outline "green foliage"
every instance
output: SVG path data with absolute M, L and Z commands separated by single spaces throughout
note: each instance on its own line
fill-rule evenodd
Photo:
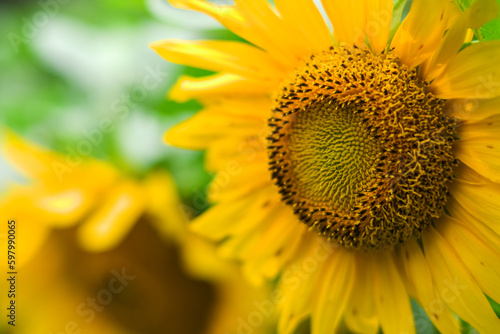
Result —
M 496 302 L 496 301 L 491 298 L 487 296 L 487 298 L 494 311 L 499 318 L 500 318 L 500 304 Z
M 412 0 L 395 0 L 394 3 L 393 14 L 390 29 L 389 37 L 389 41 L 393 41 L 392 40 L 399 27 L 404 19 L 407 15 L 411 6 L 412 2 Z
M 67 7 L 63 8 L 64 12 L 68 15 L 72 16 L 87 23 L 104 27 L 109 26 L 136 24 L 142 21 L 148 20 L 151 16 L 147 11 L 145 5 L 145 1 L 137 0 L 122 1 L 118 0 L 102 0 L 89 3 L 85 1 L 72 1 L 68 3 Z
M 12 2 L 0 10 L 0 28 L 6 35 L 10 33 L 22 39 L 21 44 L 15 45 L 6 37 L 0 43 L 0 70 L 2 77 L 0 84 L 0 122 L 23 136 L 66 155 L 86 138 L 85 134 L 98 129 L 101 121 L 108 118 L 112 121 L 115 130 L 102 134 L 102 139 L 91 148 L 90 156 L 112 162 L 125 173 L 140 176 L 155 168 L 164 168 L 171 172 L 179 187 L 179 192 L 189 207 L 194 200 L 193 194 L 199 197 L 206 195 L 206 188 L 211 176 L 203 169 L 203 153 L 172 148 L 163 143 L 162 136 L 167 129 L 190 116 L 202 107 L 193 101 L 181 104 L 167 100 L 166 93 L 179 75 L 186 74 L 198 77 L 211 73 L 203 70 L 169 64 L 148 48 L 149 39 L 146 34 L 152 26 L 165 27 L 165 33 L 174 28 L 180 33 L 186 28 L 158 22 L 146 8 L 146 2 L 141 0 L 126 1 L 104 0 L 98 2 L 72 1 L 59 6 L 44 24 L 38 25 L 34 36 L 26 36 L 25 24 L 41 13 L 47 13 L 38 2 Z M 108 47 L 98 44 L 99 50 L 92 49 L 91 45 L 71 45 L 80 53 L 103 59 L 96 59 L 95 63 L 104 64 L 140 56 L 148 52 L 151 58 L 143 60 L 139 57 L 132 67 L 119 68 L 116 78 L 110 78 L 107 86 L 98 81 L 99 73 L 90 73 L 96 76 L 95 87 L 82 86 L 81 80 L 73 75 L 86 64 L 72 63 L 58 55 L 45 34 L 51 29 L 50 24 L 69 24 L 77 35 L 90 36 L 97 32 L 96 40 L 108 41 Z M 153 90 L 149 91 L 146 98 L 129 106 L 128 116 L 122 120 L 113 115 L 113 102 L 122 95 L 130 95 L 134 87 L 141 86 L 147 66 L 155 68 L 151 61 L 155 59 L 168 76 Z M 132 35 L 139 43 L 127 42 L 131 49 L 125 54 L 106 55 L 103 51 L 113 52 L 113 46 L 123 44 L 123 40 L 113 41 L 113 36 L 126 39 L 130 32 L 145 32 L 142 40 Z M 240 39 L 221 27 L 198 32 L 201 39 Z M 126 147 L 126 142 L 157 143 L 153 148 L 145 147 L 148 152 L 145 158 L 133 152 L 142 149 Z M 137 118 L 148 124 L 157 124 L 158 132 L 137 128 L 131 133 Z M 198 213 L 207 208 L 207 203 L 199 201 L 194 211 Z M 65 66 L 56 66 L 61 59 Z M 44 40 L 50 45 L 41 45 Z M 70 34 L 63 38 L 72 38 Z M 157 34 L 160 40 L 163 35 Z
M 496 19 L 487 23 L 480 29 L 475 31 L 476 38 L 483 41 L 494 40 L 500 39 L 500 11 Z M 458 6 L 463 10 L 467 9 L 471 4 L 475 2 L 475 0 L 455 0 Z M 500 9 L 500 0 L 495 0 L 498 4 Z
M 491 40 L 499 40 L 500 38 L 500 14 L 499 12 L 499 16 L 494 20 L 486 24 L 481 28 L 481 32 L 484 40 L 486 41 Z M 500 9 L 500 0 L 496 0 L 498 4 Z

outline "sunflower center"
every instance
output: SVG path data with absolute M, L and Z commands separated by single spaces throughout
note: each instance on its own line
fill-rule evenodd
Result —
M 297 72 L 291 81 L 284 84 L 268 123 L 271 130 L 268 147 L 270 170 L 285 203 L 292 206 L 301 221 L 316 229 L 320 234 L 346 247 L 359 249 L 390 248 L 405 240 L 418 238 L 431 224 L 432 220 L 441 216 L 447 200 L 448 188 L 457 162 L 452 153 L 452 145 L 455 139 L 456 121 L 444 114 L 444 101 L 436 98 L 427 89 L 427 84 L 417 78 L 416 70 L 399 64 L 399 60 L 390 54 L 374 55 L 367 51 L 337 47 L 312 57 L 310 62 Z

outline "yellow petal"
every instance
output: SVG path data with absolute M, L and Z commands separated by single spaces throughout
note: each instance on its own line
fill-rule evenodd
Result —
M 263 286 L 266 281 L 271 281 L 275 279 L 279 271 L 278 264 L 275 258 L 251 258 L 251 259 L 244 261 L 242 265 L 242 273 L 249 283 L 255 286 Z
M 249 194 L 245 197 L 235 201 L 219 203 L 215 205 L 193 221 L 190 225 L 191 230 L 213 240 L 220 240 L 227 236 L 251 230 L 258 226 L 263 219 L 268 216 L 274 207 L 273 202 L 269 200 L 269 192 L 275 190 L 271 187 L 266 187 Z M 198 204 L 195 199 L 193 206 L 197 209 Z M 250 212 L 253 214 L 241 214 L 244 212 Z
M 4 134 L 2 151 L 8 161 L 13 164 L 16 168 L 27 176 L 33 178 L 45 179 L 47 181 L 60 182 L 53 168 L 54 164 L 61 164 L 67 166 L 62 156 L 41 147 L 18 136 L 9 130 L 6 130 Z
M 204 104 L 205 109 L 212 109 L 216 111 L 223 112 L 226 114 L 231 115 L 246 117 L 253 120 L 257 119 L 266 123 L 271 114 L 271 108 L 273 105 L 273 101 L 269 96 L 256 98 L 257 97 L 238 97 L 233 96 L 224 98 L 211 100 L 211 101 Z
M 496 252 L 480 234 L 472 230 L 467 226 L 467 222 L 457 217 L 457 219 L 446 216 L 436 223 L 436 229 L 443 238 L 447 240 L 451 247 L 456 253 L 484 293 L 495 300 L 500 302 L 500 285 L 497 283 L 500 282 L 500 253 Z
M 222 260 L 216 256 L 216 248 L 215 244 L 209 242 L 205 239 L 188 232 L 185 238 L 181 244 L 182 258 L 183 259 L 182 264 L 188 273 L 196 277 L 215 282 L 219 282 L 229 276 L 232 268 L 230 262 Z
M 169 0 L 173 5 L 180 8 L 192 9 L 200 11 L 215 18 L 229 29 L 251 43 L 265 50 L 277 61 L 283 64 L 289 69 L 293 69 L 301 59 L 308 56 L 311 51 L 310 43 L 300 31 L 296 29 L 296 24 L 291 24 L 282 20 L 272 8 L 268 2 L 263 0 L 245 1 L 235 1 L 237 6 L 219 5 L 212 4 L 206 1 L 198 0 Z
M 250 19 L 242 15 L 241 11 L 233 6 L 226 6 L 213 4 L 207 1 L 197 0 L 168 0 L 171 4 L 179 8 L 195 10 L 199 11 L 211 16 L 217 20 L 227 28 L 237 34 L 251 43 L 260 47 L 267 51 L 277 59 L 282 59 L 290 62 L 290 54 L 285 53 L 286 47 L 279 39 L 276 39 L 274 35 L 262 33 L 262 29 L 250 23 L 258 18 Z
M 107 162 L 91 159 L 83 162 L 80 167 L 74 169 L 72 173 L 67 178 L 68 184 L 74 184 L 94 194 L 100 194 L 103 190 L 106 191 L 109 187 L 113 185 L 120 176 L 120 171 L 116 169 L 116 167 Z
M 285 21 L 292 25 L 296 26 L 304 34 L 308 41 L 312 45 L 312 49 L 317 52 L 327 50 L 329 46 L 331 46 L 333 42 L 330 31 L 318 9 L 312 0 L 275 0 L 274 3 L 279 12 Z
M 406 241 L 402 246 L 400 255 L 406 275 L 406 280 L 411 287 L 411 289 L 420 305 L 421 305 L 435 326 L 443 333 L 460 333 L 460 329 L 458 321 L 449 310 L 436 292 L 433 286 L 431 273 L 421 249 L 415 241 Z M 418 320 L 416 322 L 418 330 Z
M 312 235 L 305 224 L 301 224 L 290 208 L 285 206 L 282 202 L 279 204 L 287 210 L 288 216 L 284 218 L 288 222 L 293 222 L 293 224 L 288 224 L 287 228 L 290 228 L 291 232 L 288 240 L 286 246 L 274 254 L 279 266 L 281 273 L 283 268 L 289 266 L 292 261 L 297 258 L 299 253 L 305 248 L 306 240 L 313 239 L 315 247 L 319 242 L 319 247 L 324 249 L 326 248 L 330 250 L 333 248 L 331 244 L 322 242 L 320 244 L 321 238 L 313 234 Z
M 124 181 L 109 192 L 109 194 L 104 200 L 101 206 L 78 230 L 78 237 L 81 244 L 88 251 L 98 252 L 108 250 L 118 245 L 138 220 L 143 212 L 145 204 L 145 200 L 143 192 L 136 184 L 131 181 Z
M 210 146 L 212 142 L 216 141 L 223 138 L 233 136 L 241 137 L 243 142 L 244 136 L 251 136 L 259 133 L 265 126 L 265 122 L 257 118 L 252 119 L 245 116 L 237 116 L 229 114 L 218 108 L 210 108 L 199 112 L 189 119 L 175 126 L 167 132 L 165 139 L 169 144 L 179 147 L 190 149 L 204 149 Z
M 457 176 L 450 189 L 450 193 L 465 210 L 471 213 L 474 217 L 488 226 L 500 236 L 500 206 L 497 204 L 500 197 L 500 184 L 492 182 L 482 177 L 475 172 L 463 166 L 457 170 Z
M 372 284 L 370 274 L 371 272 L 367 256 L 361 252 L 355 253 L 356 267 L 356 273 L 354 281 L 354 288 L 348 301 L 344 315 L 346 324 L 351 331 L 358 333 L 374 334 L 379 332 L 379 320 L 376 314 L 375 306 L 373 296 Z
M 169 94 L 169 98 L 180 103 L 193 99 L 198 100 L 202 102 L 216 98 L 232 97 L 239 96 L 254 96 L 258 97 L 267 95 L 275 89 L 275 87 L 266 83 L 257 81 L 253 81 L 243 77 L 231 74 L 217 74 L 211 76 L 196 78 L 188 76 L 181 76 L 175 85 L 171 90 Z
M 499 115 L 500 113 L 499 107 L 500 105 L 500 97 L 490 99 L 477 99 L 471 100 L 469 99 L 452 101 L 451 108 L 451 115 L 465 121 L 471 122 L 480 121 L 492 116 Z
M 423 76 L 428 82 L 432 81 L 443 69 L 448 62 L 460 49 L 464 43 L 468 29 L 469 28 L 479 29 L 482 25 L 498 16 L 498 5 L 495 0 L 478 0 L 471 5 L 464 13 L 461 13 L 448 30 L 445 35 L 438 49 L 426 65 Z
M 117 173 L 115 169 L 106 163 L 91 159 L 84 160 L 77 152 L 71 153 L 65 156 L 41 147 L 20 137 L 7 130 L 3 143 L 3 151 L 6 157 L 17 169 L 26 174 L 37 187 L 46 188 L 43 192 L 53 194 L 69 189 L 82 189 L 83 192 L 92 192 L 99 188 L 104 188 L 109 184 L 114 181 Z M 47 209 L 54 209 L 53 205 L 47 202 Z
M 333 248 L 326 242 L 316 242 L 316 238 L 311 238 L 309 232 L 302 241 L 300 250 L 293 259 L 287 270 L 284 271 L 278 288 L 282 291 L 282 301 L 280 309 L 280 317 L 278 325 L 278 333 L 283 334 L 292 334 L 301 321 L 306 319 L 312 311 L 312 305 L 316 304 L 319 296 L 316 290 L 319 285 L 323 282 L 322 274 L 325 262 L 330 258 Z M 315 261 L 321 267 L 315 266 L 313 271 L 309 267 L 311 261 Z
M 156 42 L 151 44 L 151 48 L 166 59 L 172 62 L 217 72 L 225 72 L 265 82 L 279 82 L 284 76 L 283 68 L 267 54 L 263 51 L 253 46 L 241 42 L 231 41 L 196 41 L 165 40 Z
M 374 1 L 366 1 L 367 10 L 366 33 L 371 48 L 375 53 L 380 54 L 387 46 L 393 11 L 393 0 L 376 0 Z
M 250 1 L 244 0 L 235 0 L 237 10 L 245 19 L 246 23 L 251 29 L 256 30 L 263 36 L 269 36 L 274 44 L 281 47 L 287 54 L 279 56 L 278 60 L 286 64 L 289 70 L 294 68 L 304 59 L 310 57 L 314 45 L 297 27 L 297 22 L 288 22 L 280 17 L 268 0 L 254 0 Z M 309 21 L 304 24 L 311 24 Z M 267 50 L 267 46 L 263 49 Z
M 258 135 L 254 135 L 245 137 L 235 136 L 226 137 L 212 142 L 209 148 L 207 149 L 205 163 L 207 170 L 212 171 L 218 171 L 226 169 L 228 164 L 232 164 L 235 161 L 242 164 L 251 163 L 262 163 L 267 164 L 266 138 L 267 132 L 263 131 Z
M 31 258 L 40 254 L 40 250 L 49 238 L 51 231 L 47 226 L 34 218 L 29 216 L 18 215 L 16 222 L 17 225 L 16 230 L 17 235 L 16 242 L 16 261 L 17 267 L 21 267 L 30 262 Z M 7 217 L 2 217 L 4 222 L 9 218 L 3 219 Z M 25 223 L 31 220 L 28 224 Z M 8 247 L 1 247 L 5 249 Z M 2 244 L 2 246 L 6 244 Z
M 318 289 L 319 297 L 315 305 L 312 315 L 312 334 L 334 333 L 343 314 L 346 304 L 354 285 L 355 266 L 353 253 L 338 247 L 326 262 L 317 264 L 325 271 L 320 275 L 321 279 L 320 284 L 315 288 Z
M 467 19 L 463 13 L 454 23 L 446 33 L 439 47 L 432 57 L 427 60 L 422 66 L 422 77 L 429 82 L 438 76 L 442 72 L 449 61 L 460 49 L 463 45 L 467 30 Z
M 464 122 L 459 130 L 460 139 L 456 144 L 455 154 L 460 160 L 483 176 L 494 182 L 500 182 L 500 115 L 495 115 L 481 121 L 475 122 Z
M 472 29 L 468 29 L 466 35 L 464 43 L 471 43 L 474 37 L 474 31 Z
M 256 216 L 257 220 L 252 229 L 240 230 L 236 233 L 228 240 L 221 245 L 219 254 L 223 257 L 228 258 L 236 258 L 248 261 L 258 260 L 265 261 L 270 258 L 276 253 L 283 250 L 294 228 L 287 228 L 289 221 L 283 221 L 283 217 L 286 216 L 282 209 L 275 202 L 269 209 L 268 213 L 263 216 L 260 214 Z
M 289 208 L 278 202 L 278 206 L 273 206 L 267 215 L 263 218 L 258 217 L 259 221 L 258 224 L 249 225 L 245 230 L 241 229 L 232 234 L 230 238 L 223 243 L 219 249 L 219 253 L 221 257 L 241 260 L 244 263 L 243 270 L 246 276 L 255 284 L 261 284 L 265 280 L 273 280 L 285 267 L 289 266 L 290 262 L 297 258 L 299 250 L 304 252 L 304 240 L 307 239 L 307 230 L 305 225 L 299 223 Z M 272 240 L 272 236 L 282 231 L 283 235 Z M 251 208 L 248 212 L 253 212 Z
M 473 213 L 468 211 L 453 198 L 450 198 L 446 206 L 447 210 L 451 213 L 449 214 L 456 219 L 464 225 L 470 228 L 470 230 L 479 234 L 499 255 L 500 253 L 500 235 L 490 228 L 488 222 L 484 222 L 480 220 L 480 217 L 478 217 Z
M 290 227 L 291 223 L 297 224 L 298 223 L 288 207 L 281 205 L 272 210 L 270 214 L 263 220 L 258 229 L 254 231 L 252 236 L 242 237 L 249 240 L 253 240 L 239 257 L 243 259 L 249 259 L 255 257 L 269 258 L 274 256 L 274 254 L 280 253 L 288 246 L 289 242 L 293 237 L 294 233 L 299 233 L 299 226 Z
M 175 241 L 181 241 L 187 229 L 187 222 L 181 211 L 180 199 L 176 190 L 176 186 L 172 177 L 164 171 L 156 171 L 149 174 L 143 182 L 143 187 L 147 201 L 145 211 L 154 218 L 151 221 L 164 236 Z
M 51 215 L 52 217 L 48 223 L 54 227 L 67 227 L 79 223 L 80 219 L 87 213 L 94 201 L 89 195 L 85 193 L 83 189 L 74 188 L 70 188 L 54 193 L 43 193 L 35 197 L 34 201 L 39 209 Z
M 334 38 L 336 42 L 345 43 L 349 45 L 356 45 L 359 47 L 365 46 L 366 32 L 367 10 L 365 1 L 347 0 L 322 0 L 323 6 L 333 26 Z
M 14 227 L 16 234 L 16 238 L 15 243 L 16 249 L 15 251 L 17 255 L 16 262 L 17 267 L 23 266 L 39 253 L 42 246 L 47 239 L 50 233 L 50 228 L 46 225 L 50 218 L 42 212 L 38 211 L 31 201 L 32 189 L 17 188 L 11 188 L 0 194 L 0 218 L 3 223 L 2 229 L 0 231 L 0 245 L 7 254 L 8 231 L 10 226 Z M 7 258 L 6 261 L 5 266 L 7 265 Z
M 420 64 L 428 58 L 437 48 L 442 39 L 443 34 L 447 26 L 450 11 L 446 0 L 422 0 L 420 1 L 413 1 L 409 13 L 397 31 L 391 44 L 394 50 L 393 52 L 400 56 L 402 62 L 410 67 L 414 67 Z
M 371 268 L 373 277 L 374 291 L 373 297 L 375 301 L 376 308 L 383 332 L 388 334 L 407 333 L 415 333 L 414 322 L 409 297 L 399 273 L 392 258 L 388 252 L 382 251 L 372 257 L 372 264 Z M 393 316 L 397 314 L 397 317 Z
M 463 263 L 445 239 L 432 227 L 431 230 L 423 235 L 424 250 L 429 267 L 432 273 L 434 283 L 442 299 L 458 316 L 466 321 L 480 332 L 491 333 L 495 333 L 500 327 L 500 321 L 491 308 L 485 296 L 474 280 L 464 267 Z
M 225 201 L 229 202 L 229 201 L 237 199 L 246 195 L 250 192 L 269 184 L 272 182 L 268 170 L 268 165 L 264 162 L 253 163 L 248 161 L 241 163 L 233 161 L 226 164 L 225 168 L 219 171 L 214 178 L 209 186 L 208 197 L 211 202 Z
M 431 88 L 438 98 L 447 99 L 458 99 L 462 98 L 479 99 L 486 99 L 493 98 L 500 95 L 500 62 L 497 61 L 500 56 L 500 41 L 488 41 L 475 44 L 466 48 L 451 60 L 440 75 L 431 83 Z

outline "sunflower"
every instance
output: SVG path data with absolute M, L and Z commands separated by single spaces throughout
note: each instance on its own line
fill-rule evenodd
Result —
M 234 5 L 218 5 L 199 0 L 171 0 L 172 5 L 209 14 L 246 41 L 190 41 L 166 40 L 153 43 L 152 48 L 169 61 L 216 72 L 204 78 L 181 77 L 169 95 L 175 101 L 199 100 L 205 109 L 167 132 L 166 142 L 187 149 L 206 150 L 206 168 L 216 174 L 207 194 L 214 205 L 191 224 L 193 230 L 219 242 L 219 255 L 241 261 L 244 274 L 255 283 L 278 278 L 277 296 L 273 301 L 280 310 L 279 333 L 292 333 L 297 326 L 309 319 L 312 333 L 331 333 L 344 326 L 358 333 L 414 333 L 423 322 L 412 314 L 411 298 L 418 302 L 441 333 L 460 333 L 459 317 L 483 333 L 496 333 L 500 323 L 485 295 L 498 302 L 500 298 L 500 229 L 498 223 L 500 216 L 500 143 L 497 136 L 500 124 L 500 41 L 482 41 L 478 28 L 498 15 L 496 1 L 479 0 L 463 11 L 453 1 L 414 0 L 405 18 L 402 14 L 405 1 L 394 6 L 392 0 L 339 1 L 325 0 L 321 4 L 333 28 L 333 35 L 318 8 L 311 0 L 275 0 L 273 6 L 265 0 L 236 0 Z M 471 31 L 478 33 L 472 41 Z
M 254 301 L 261 303 L 266 299 L 267 288 L 254 288 L 245 283 L 236 267 L 216 257 L 214 247 L 207 241 L 187 231 L 185 223 L 176 235 L 168 235 L 165 240 L 147 221 L 141 220 L 134 228 L 116 247 L 105 252 L 96 253 L 84 250 L 75 240 L 78 232 L 77 228 L 53 230 L 29 261 L 25 261 L 19 272 L 20 277 L 34 277 L 38 279 L 24 280 L 16 297 L 17 313 L 30 318 L 30 322 L 16 321 L 16 327 L 8 326 L 7 321 L 0 323 L 0 332 L 5 334 L 14 333 L 45 334 L 50 333 L 71 332 L 70 328 L 77 332 L 116 334 L 151 333 L 220 334 L 248 325 L 248 318 L 238 318 L 258 311 Z M 259 333 L 274 333 L 269 329 L 276 327 L 275 319 L 268 318 L 259 323 Z M 8 292 L 8 276 L 3 273 L 0 288 Z M 19 239 L 28 237 L 24 230 L 19 230 Z M 113 282 L 115 291 L 109 288 L 111 281 L 118 277 L 118 281 Z M 166 222 L 172 230 L 174 221 Z

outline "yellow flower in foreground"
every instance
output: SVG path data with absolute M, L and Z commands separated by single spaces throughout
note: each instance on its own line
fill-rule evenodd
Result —
M 192 229 L 221 243 L 219 251 L 224 256 L 242 260 L 244 272 L 255 282 L 280 277 L 279 291 L 284 295 L 274 303 L 281 308 L 279 333 L 290 333 L 310 316 L 313 334 L 331 333 L 342 324 L 357 333 L 377 333 L 380 326 L 385 333 L 415 333 L 415 328 L 409 296 L 419 302 L 440 332 L 458 333 L 460 329 L 454 313 L 483 333 L 496 333 L 500 325 L 484 294 L 500 302 L 500 205 L 500 144 L 498 135 L 500 123 L 500 42 L 492 41 L 463 45 L 470 35 L 469 29 L 476 29 L 497 16 L 498 6 L 493 0 L 478 0 L 463 13 L 453 2 L 442 0 L 414 0 L 406 18 L 400 23 L 401 12 L 393 10 L 393 0 L 354 1 L 322 0 L 323 6 L 333 26 L 333 36 L 312 0 L 274 0 L 274 7 L 265 0 L 237 0 L 235 5 L 216 5 L 202 0 L 170 0 L 177 7 L 198 10 L 213 17 L 250 43 L 231 41 L 187 41 L 169 40 L 152 43 L 152 48 L 169 61 L 219 72 L 206 78 L 182 77 L 169 96 L 176 101 L 198 99 L 206 108 L 170 131 L 165 139 L 171 144 L 191 149 L 207 149 L 207 168 L 217 173 L 208 194 L 215 205 L 193 223 Z

